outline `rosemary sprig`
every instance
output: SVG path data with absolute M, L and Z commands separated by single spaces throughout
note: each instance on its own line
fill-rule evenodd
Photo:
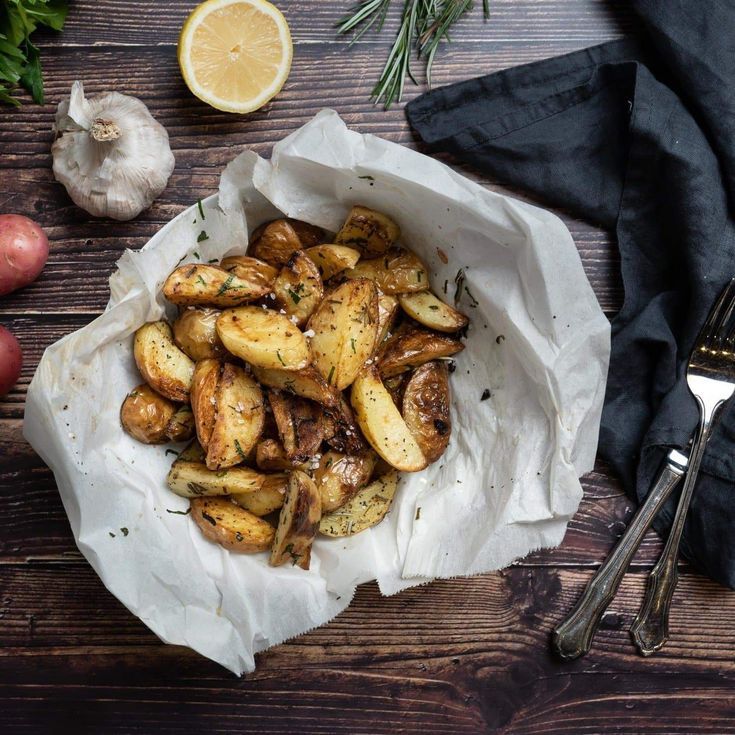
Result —
M 436 53 L 442 41 L 450 41 L 449 30 L 473 5 L 473 0 L 404 0 L 399 29 L 379 79 L 370 96 L 376 104 L 382 102 L 387 110 L 393 102 L 402 100 L 406 76 L 416 83 L 411 68 L 412 53 L 415 49 L 417 58 L 423 56 L 426 62 L 427 80 L 431 87 L 431 73 Z M 350 45 L 354 44 L 370 29 L 374 27 L 378 33 L 382 28 L 392 0 L 360 0 L 350 13 L 337 24 L 338 34 L 354 33 Z M 489 13 L 489 0 L 483 0 L 484 16 L 486 20 Z

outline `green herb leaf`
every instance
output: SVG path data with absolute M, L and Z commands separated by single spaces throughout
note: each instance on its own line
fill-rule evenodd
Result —
M 331 386 L 333 376 L 335 371 L 335 367 L 336 366 L 332 365 L 329 372 L 327 381 Z
M 171 514 L 184 515 L 184 516 L 190 514 L 191 510 L 191 506 L 184 511 L 180 511 L 176 510 L 166 509 L 167 513 Z
M 206 220 L 205 214 L 203 208 L 201 199 L 197 200 L 197 205 L 199 213 L 200 216 L 202 220 Z
M 247 456 L 245 452 L 243 450 L 241 446 L 241 445 L 237 439 L 235 439 L 234 442 L 235 447 L 236 451 L 243 461 L 247 461 Z
M 206 231 L 202 230 L 198 236 L 197 238 L 197 242 L 199 243 L 205 241 L 209 239 L 209 237 Z
M 285 368 L 286 364 L 281 355 L 279 350 L 276 351 L 276 353 L 279 361 Z
M 295 291 L 289 288 L 287 290 L 294 303 L 294 304 L 298 304 L 300 302 L 301 298 Z

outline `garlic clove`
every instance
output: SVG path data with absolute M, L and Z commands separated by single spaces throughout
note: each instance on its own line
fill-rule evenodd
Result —
M 59 104 L 56 115 L 55 130 L 57 137 L 52 147 L 54 175 L 65 187 L 75 204 L 95 216 L 127 221 L 149 207 L 166 186 L 175 164 L 166 130 L 152 116 L 144 104 L 136 98 L 115 92 L 108 92 L 89 98 L 85 98 L 82 83 L 75 81 L 70 96 Z

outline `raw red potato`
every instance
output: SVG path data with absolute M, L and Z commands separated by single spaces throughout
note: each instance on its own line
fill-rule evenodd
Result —
M 17 381 L 20 375 L 22 364 L 22 355 L 20 346 L 16 339 L 7 329 L 0 325 L 0 398 L 6 395 L 11 389 Z
M 47 261 L 49 249 L 48 239 L 43 231 L 36 223 L 24 216 L 15 214 L 0 215 L 0 296 L 7 294 L 32 282 L 37 278 Z

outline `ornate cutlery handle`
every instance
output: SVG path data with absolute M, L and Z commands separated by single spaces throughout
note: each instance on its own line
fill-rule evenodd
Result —
M 668 498 L 683 474 L 687 463 L 686 457 L 678 452 L 672 451 L 662 469 L 656 482 L 611 553 L 590 582 L 582 596 L 569 616 L 554 630 L 552 645 L 559 656 L 566 660 L 572 660 L 588 653 L 602 617 L 614 597 L 628 566 L 653 520 Z

